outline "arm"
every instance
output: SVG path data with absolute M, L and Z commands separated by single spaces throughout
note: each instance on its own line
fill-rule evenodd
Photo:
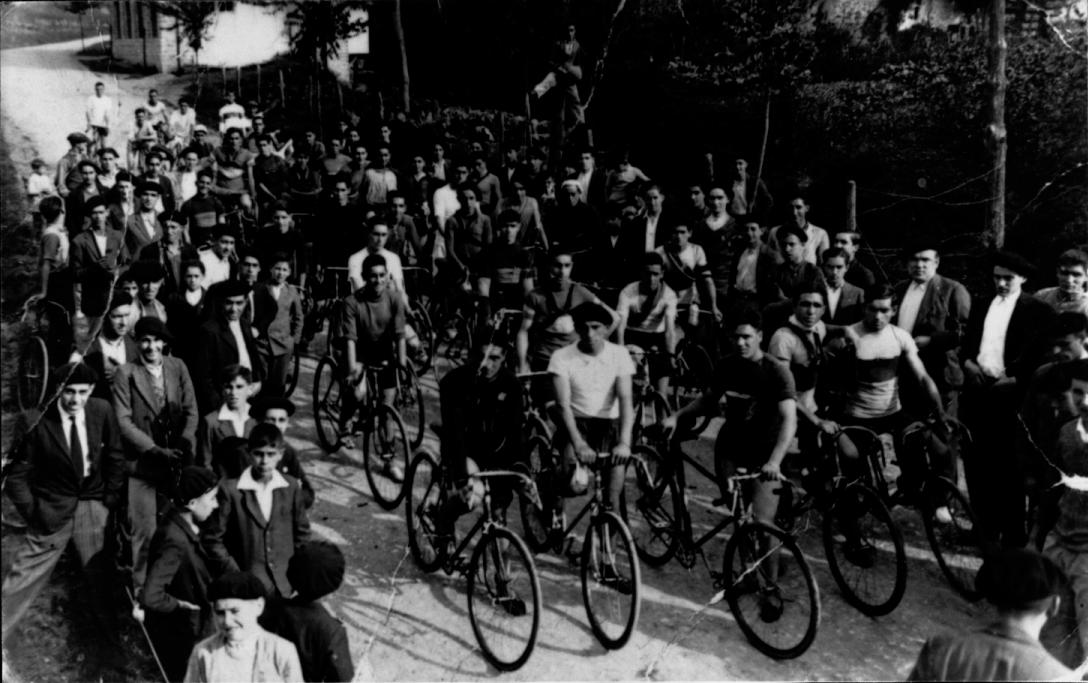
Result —
M 948 304 L 948 310 L 943 330 L 933 332 L 930 336 L 929 344 L 940 350 L 951 350 L 960 345 L 964 337 L 971 309 L 971 298 L 966 288 L 957 283 L 952 289 Z
M 139 455 L 151 451 L 156 445 L 151 436 L 141 430 L 135 423 L 133 419 L 131 380 L 132 366 L 120 367 L 115 374 L 112 386 L 113 405 L 123 442 Z
M 19 445 L 18 450 L 7 466 L 7 471 L 5 491 L 20 514 L 27 522 L 33 524 L 33 516 L 36 501 L 29 483 L 30 474 L 33 468 L 31 459 L 36 447 L 31 443 L 33 437 L 29 432 L 29 427 L 36 422 L 40 414 L 37 410 L 18 414 L 15 432 L 12 443 Z
M 527 356 L 529 348 L 529 333 L 532 327 L 535 317 L 535 310 L 527 304 L 523 308 L 523 318 L 516 339 L 516 347 L 519 372 L 524 373 L 529 371 Z
M 571 402 L 570 378 L 565 375 L 553 374 L 553 384 L 556 396 L 556 400 L 560 410 L 562 425 L 577 453 L 587 450 L 588 446 L 584 438 L 578 430 Z
M 616 389 L 620 410 L 620 416 L 619 439 L 616 447 L 617 455 L 626 455 L 630 453 L 634 420 L 632 375 L 625 374 L 618 377 L 616 381 Z
M 181 435 L 181 439 L 188 444 L 190 457 L 195 453 L 196 445 L 196 435 L 199 418 L 199 412 L 197 406 L 194 386 L 187 368 L 183 363 L 179 363 L 180 368 L 181 408 L 185 418 L 184 424 Z
M 179 601 L 168 593 L 167 589 L 181 565 L 183 552 L 176 543 L 166 540 L 160 548 L 160 554 L 151 558 L 141 598 L 141 602 L 148 610 L 161 613 L 170 613 L 182 606 Z
M 625 335 L 628 323 L 630 307 L 630 299 L 621 295 L 617 304 L 616 317 L 616 338 L 619 345 L 625 345 Z
M 665 317 L 665 339 L 666 349 L 669 354 L 675 354 L 678 339 L 676 323 L 676 316 L 667 313 Z
M 323 680 L 332 681 L 352 681 L 354 677 L 354 670 L 347 639 L 346 630 L 342 624 L 336 627 L 323 658 L 326 663 Z
M 296 548 L 308 541 L 311 535 L 311 528 L 307 513 L 301 486 L 296 486 L 293 490 L 293 497 L 292 502 L 293 514 L 294 543 Z
M 290 333 L 296 345 L 300 343 L 301 339 L 304 319 L 300 298 L 296 291 L 292 288 L 292 298 L 289 305 Z
M 938 389 L 935 383 L 927 373 L 916 349 L 908 349 L 905 354 L 908 364 L 914 375 L 919 382 L 929 398 L 934 408 L 934 411 L 941 420 L 945 420 L 945 413 Z
M 238 565 L 228 551 L 224 541 L 226 530 L 232 515 L 232 499 L 225 486 L 221 484 L 217 494 L 218 508 L 210 517 L 205 528 L 206 533 L 201 535 L 201 543 L 209 558 L 209 565 L 212 575 L 217 576 L 228 571 L 238 571 Z
M 211 433 L 207 423 L 207 415 L 201 419 L 200 418 L 197 435 L 197 451 L 196 464 L 202 467 L 213 468 L 213 447 Z
M 777 439 L 767 463 L 764 467 L 780 473 L 780 467 L 796 434 L 797 423 L 795 399 L 785 399 L 778 402 L 778 411 L 781 422 Z M 765 473 L 772 474 L 764 469 Z

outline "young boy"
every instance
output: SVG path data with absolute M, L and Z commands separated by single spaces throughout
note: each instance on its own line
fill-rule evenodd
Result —
M 300 682 L 304 680 L 296 648 L 292 643 L 263 629 L 257 621 L 264 610 L 266 590 L 259 579 L 247 572 L 228 572 L 210 584 L 207 597 L 213 603 L 213 611 L 218 633 L 198 643 L 190 655 L 184 681 L 188 683 L 226 683 L 240 681 L 275 681 Z
M 35 224 L 39 227 L 38 209 L 40 201 L 43 197 L 57 193 L 54 183 L 47 173 L 44 161 L 37 157 L 31 163 L 31 173 L 24 179 L 27 199 L 31 212 L 35 218 Z
M 301 341 L 303 318 L 301 299 L 293 286 L 287 283 L 291 273 L 291 265 L 288 255 L 276 252 L 271 258 L 269 280 L 255 285 L 252 294 L 252 323 L 256 345 L 267 371 L 264 387 L 264 396 L 282 396 L 287 383 L 296 344 Z
M 223 402 L 219 409 L 204 415 L 201 421 L 198 433 L 198 443 L 197 462 L 212 467 L 223 477 L 224 471 L 211 459 L 219 443 L 229 437 L 238 437 L 247 438 L 256 423 L 250 416 L 249 398 L 251 394 L 252 374 L 248 368 L 235 364 L 223 369 L 224 383 L 222 388 Z
M 254 427 L 247 442 L 254 465 L 245 469 L 237 479 L 228 479 L 222 483 L 219 496 L 219 512 L 210 520 L 208 549 L 211 556 L 221 560 L 232 559 L 241 569 L 251 572 L 261 580 L 270 595 L 282 598 L 292 595 L 293 589 L 286 575 L 288 563 L 296 548 L 310 539 L 310 525 L 302 498 L 301 486 L 293 476 L 281 474 L 277 468 L 286 446 L 282 433 L 274 425 L 262 424 Z
M 270 424 L 276 426 L 285 437 L 290 425 L 290 419 L 295 411 L 295 405 L 286 397 L 267 396 L 256 400 L 250 407 L 250 416 L 258 423 Z M 288 443 L 285 449 L 284 455 L 277 468 L 282 474 L 289 475 L 299 480 L 303 495 L 304 504 L 307 509 L 311 508 L 315 497 L 315 493 L 302 467 L 296 450 Z

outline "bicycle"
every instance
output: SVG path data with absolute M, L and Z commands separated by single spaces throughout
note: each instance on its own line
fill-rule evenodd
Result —
M 534 391 L 532 386 L 533 382 L 545 379 L 549 380 L 549 387 L 551 375 L 547 371 L 516 374 L 516 378 L 523 383 L 523 434 L 525 443 L 529 443 L 536 437 L 543 439 L 550 445 L 553 434 L 547 415 L 547 402 L 540 390 Z
M 653 348 L 646 350 L 634 344 L 627 344 L 626 347 L 632 358 L 636 369 L 632 382 L 635 415 L 632 438 L 634 443 L 646 443 L 646 429 L 656 425 L 672 414 L 672 408 L 664 395 L 654 387 L 650 371 L 650 356 L 673 357 L 666 352 Z
M 792 534 L 754 519 L 751 512 L 751 497 L 743 483 L 759 479 L 761 475 L 740 469 L 728 479 L 724 517 L 701 537 L 695 538 L 686 500 L 685 462 L 714 482 L 717 477 L 677 446 L 672 459 L 679 463 L 674 467 L 658 456 L 628 465 L 625 481 L 623 515 L 630 525 L 640 557 L 652 566 L 662 566 L 675 556 L 687 570 L 695 565 L 696 555 L 702 559 L 718 592 L 713 601 L 724 598 L 748 641 L 762 653 L 776 659 L 797 658 L 810 647 L 816 635 L 821 615 L 819 590 L 810 567 Z M 731 525 L 734 529 L 726 544 L 722 572 L 713 571 L 702 547 Z M 790 559 L 788 572 L 781 569 L 782 554 Z
M 327 353 L 319 362 L 315 372 L 313 388 L 313 411 L 319 443 L 326 452 L 334 452 L 340 447 L 345 434 L 358 434 L 361 439 L 365 473 L 375 499 L 383 509 L 390 510 L 398 506 L 405 494 L 405 481 L 402 475 L 399 482 L 393 475 L 398 461 L 406 468 L 409 461 L 409 443 L 402 418 L 394 408 L 382 402 L 382 390 L 378 375 L 389 368 L 387 364 L 365 366 L 362 381 L 365 387 L 365 394 L 361 404 L 355 407 L 354 387 L 346 384 L 344 374 L 333 356 Z
M 455 538 L 440 533 L 435 516 L 442 514 L 451 491 L 449 473 L 429 451 L 421 450 L 414 457 L 409 471 L 406 513 L 410 551 L 416 564 L 428 574 L 440 568 L 448 575 L 456 573 L 466 576 L 469 616 L 475 637 L 486 659 L 500 671 L 514 671 L 525 665 L 532 653 L 538 633 L 541 607 L 540 584 L 533 558 L 523 539 L 506 526 L 502 515 L 495 515 L 491 506 L 490 480 L 504 478 L 518 479 L 526 489 L 534 486 L 532 480 L 523 473 L 507 470 L 482 471 L 471 476 L 483 485 L 482 511 L 471 528 L 455 546 Z M 464 560 L 470 541 L 479 538 L 468 561 Z
M 30 332 L 19 354 L 16 394 L 20 408 L 24 410 L 40 407 L 46 397 L 53 369 L 63 363 L 53 364 L 52 359 L 64 359 L 72 341 L 72 326 L 68 312 L 62 305 L 39 296 L 32 296 L 23 305 L 20 317 L 21 322 Z
M 600 469 L 614 457 L 609 453 L 599 453 L 591 466 L 596 470 L 592 496 L 568 525 L 561 510 L 563 500 L 558 496 L 554 483 L 558 474 L 559 454 L 554 452 L 549 442 L 548 453 L 542 458 L 543 468 L 538 470 L 536 462 L 531 465 L 531 473 L 539 494 L 534 501 L 523 495 L 521 502 L 521 515 L 527 543 L 538 553 L 546 550 L 561 551 L 573 560 L 575 555 L 563 547 L 582 519 L 588 515 L 589 521 L 579 558 L 583 597 L 591 630 L 600 643 L 607 649 L 619 649 L 627 643 L 633 633 L 640 611 L 641 576 L 637 551 L 630 531 L 619 513 L 606 508 Z M 631 456 L 632 462 L 657 456 L 642 446 L 636 446 Z
M 430 299 L 429 288 L 420 283 L 430 274 L 427 269 L 417 266 L 403 266 L 406 289 L 411 301 L 415 302 L 406 313 L 408 326 L 415 332 L 415 342 L 409 341 L 409 356 L 417 375 L 422 375 L 432 368 L 437 343 L 435 331 L 431 317 L 427 310 Z
M 394 405 L 397 411 L 401 416 L 408 430 L 410 447 L 414 449 L 421 445 L 425 437 L 426 421 L 426 411 L 422 387 L 416 370 L 410 362 L 405 368 L 398 368 L 396 375 L 396 394 Z
M 676 362 L 675 371 L 671 379 L 671 395 L 672 405 L 676 408 L 686 405 L 709 390 L 713 377 L 714 367 L 711 354 L 695 338 L 693 334 L 686 334 L 678 341 L 675 353 Z M 694 437 L 702 433 L 709 424 L 711 416 L 707 414 L 697 418 L 687 433 L 688 436 Z M 712 312 L 699 310 L 700 317 L 713 316 Z M 686 316 L 686 311 L 681 317 Z

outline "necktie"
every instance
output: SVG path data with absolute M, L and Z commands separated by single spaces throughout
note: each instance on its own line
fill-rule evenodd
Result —
M 88 473 L 88 469 L 84 460 L 84 456 L 75 417 L 69 417 L 70 427 L 70 441 L 69 445 L 71 457 L 80 463 L 81 469 L 85 477 Z

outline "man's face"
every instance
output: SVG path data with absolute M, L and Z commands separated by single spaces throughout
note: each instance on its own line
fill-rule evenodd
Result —
M 562 284 L 569 282 L 573 266 L 573 258 L 567 254 L 559 254 L 552 259 L 550 263 L 549 272 L 550 277 L 556 282 Z
M 183 235 L 183 227 L 180 223 L 171 220 L 166 222 L 165 226 L 167 239 L 169 243 L 180 245 Z
M 379 224 L 374 226 L 371 230 L 370 235 L 370 246 L 372 250 L 376 251 L 384 248 L 387 243 L 389 236 L 389 230 L 388 226 Z
M 215 242 L 215 247 L 217 254 L 221 259 L 226 258 L 234 252 L 235 246 L 235 238 L 230 235 L 223 235 Z
M 1071 383 L 1070 395 L 1074 406 L 1082 419 L 1088 418 L 1088 380 L 1073 379 Z
M 711 204 L 711 208 L 714 213 L 719 215 L 723 213 L 725 209 L 727 198 L 725 191 L 720 188 L 713 188 L 710 193 L 709 196 Z
M 462 184 L 467 181 L 469 173 L 467 166 L 460 165 L 455 168 L 455 175 L 457 179 L 458 184 Z
M 162 166 L 162 160 L 155 156 L 147 159 L 146 164 L 148 175 L 155 177 L 159 176 Z
M 433 153 L 436 160 L 440 160 L 444 158 L 444 146 L 436 144 L 433 149 Z
M 206 132 L 202 130 L 195 130 L 193 134 L 197 143 L 203 145 L 205 142 L 206 136 Z
M 479 200 L 474 191 L 466 191 L 464 193 L 465 203 L 471 213 L 475 213 L 479 211 Z
M 748 165 L 746 160 L 742 159 L 735 159 L 735 166 L 737 174 L 743 177 L 746 173 Z
M 91 219 L 91 224 L 93 228 L 100 228 L 106 225 L 106 223 L 108 216 L 108 209 L 104 206 L 100 205 L 93 208 L 90 215 Z
M 266 157 L 271 156 L 273 150 L 271 142 L 267 140 L 263 140 L 258 143 L 258 148 L 260 156 Z
M 154 210 L 157 204 L 159 197 L 159 193 L 152 191 L 145 191 L 140 194 L 140 199 L 141 207 L 146 211 Z
M 357 147 L 354 153 L 357 164 L 361 167 L 367 164 L 368 158 L 368 153 L 365 147 Z
M 1059 362 L 1076 360 L 1082 357 L 1085 347 L 1085 337 L 1079 334 L 1069 334 L 1052 339 L 1051 349 L 1053 360 Z
M 647 290 L 652 291 L 657 291 L 661 284 L 663 277 L 663 266 L 656 264 L 644 265 L 643 272 L 642 283 Z
M 142 126 L 147 120 L 147 114 L 142 110 L 135 112 L 135 115 L 137 126 L 138 127 Z
M 116 169 L 117 157 L 111 152 L 105 152 L 100 155 L 101 164 L 104 170 L 108 173 Z
M 285 210 L 277 210 L 273 215 L 273 223 L 278 232 L 285 233 L 289 231 L 291 222 L 291 215 Z
M 242 142 L 242 134 L 236 129 L 232 129 L 227 135 L 226 139 L 232 148 L 236 149 L 240 147 Z
M 250 383 L 240 376 L 237 376 L 224 384 L 223 389 L 223 393 L 224 401 L 231 410 L 237 410 L 239 406 L 249 398 L 250 394 Z
M 281 433 L 285 434 L 289 426 L 289 417 L 287 409 L 277 408 L 268 408 L 265 412 L 263 423 L 267 424 L 271 424 L 277 427 Z
M 796 264 L 803 262 L 804 252 L 804 246 L 797 236 L 791 234 L 786 236 L 781 242 L 783 255 L 788 262 Z
M 348 138 L 350 143 L 355 144 L 359 143 L 361 139 L 361 136 L 358 130 L 350 129 L 348 132 Z
M 63 387 L 60 397 L 60 405 L 61 409 L 70 414 L 83 410 L 93 390 L 94 384 L 69 384 Z
M 379 153 L 383 169 L 389 167 L 391 160 L 391 151 L 387 148 L 382 148 Z
M 697 186 L 693 186 L 689 188 L 689 194 L 691 203 L 694 208 L 703 208 L 705 205 L 705 195 L 701 187 Z
M 489 380 L 494 378 L 502 367 L 506 357 L 506 353 L 502 346 L 488 345 L 484 347 L 480 363 L 477 372 L 477 377 L 485 380 Z
M 248 255 L 241 260 L 240 269 L 243 280 L 251 284 L 256 282 L 261 268 L 259 260 L 254 256 Z
M 804 227 L 807 223 L 807 212 L 809 208 L 807 204 L 803 199 L 795 198 L 790 203 L 792 217 L 798 227 Z
M 222 306 L 223 314 L 227 321 L 233 322 L 240 320 L 245 307 L 246 297 L 242 295 L 223 298 Z
M 878 332 L 884 329 L 890 322 L 895 310 L 892 299 L 886 298 L 873 300 L 867 303 L 865 308 L 864 321 L 866 327 L 869 331 Z
M 608 326 L 601 322 L 595 321 L 587 321 L 580 324 L 576 325 L 576 330 L 583 346 L 589 346 L 595 349 L 603 345 L 607 339 L 609 331 Z
M 486 164 L 482 159 L 476 161 L 474 165 L 477 175 L 481 177 L 486 176 L 488 172 Z
M 95 84 L 95 94 L 99 97 L 103 96 L 105 88 L 103 84 Z
M 1018 294 L 1021 290 L 1023 284 L 1027 279 L 1002 266 L 994 266 L 993 271 L 993 277 L 996 293 L 1000 296 L 1009 296 Z
M 834 246 L 843 250 L 851 260 L 856 254 L 858 247 L 850 233 L 836 233 L 834 239 Z
M 210 192 L 213 182 L 211 178 L 207 176 L 202 176 L 197 178 L 197 189 L 199 194 L 206 197 Z
M 513 183 L 513 187 L 515 192 L 519 199 L 523 201 L 526 198 L 527 190 L 524 184 L 520 182 Z
M 255 132 L 259 133 L 264 131 L 265 127 L 265 123 L 263 118 L 258 117 L 253 119 L 253 127 Z
M 158 92 L 152 89 L 149 93 L 149 103 L 153 105 L 157 103 L 158 99 Z
M 518 153 L 516 149 L 509 149 L 505 151 L 505 158 L 507 165 L 513 166 L 517 164 L 518 158 Z
M 199 159 L 198 155 L 194 152 L 189 152 L 183 157 L 184 163 L 187 168 L 191 170 L 196 168 L 199 163 Z M 209 185 L 210 188 L 210 182 Z
M 754 358 L 759 352 L 762 335 L 761 331 L 748 324 L 743 324 L 737 326 L 733 331 L 731 338 L 734 351 L 741 357 L 750 360 Z
M 156 280 L 139 283 L 138 288 L 140 300 L 145 303 L 149 303 L 156 298 L 159 291 L 163 283 L 163 279 Z
M 674 248 L 678 251 L 685 249 L 688 245 L 691 233 L 689 228 L 684 225 L 677 225 L 673 231 L 670 240 Z
M 655 215 L 661 212 L 663 205 L 663 195 L 658 189 L 651 189 L 646 195 L 649 202 L 650 209 Z
M 580 160 L 583 172 L 588 172 L 593 170 L 594 166 L 594 158 L 592 154 L 588 153 L 582 153 L 580 156 Z
M 136 300 L 138 297 L 139 288 L 135 281 L 129 280 L 121 283 L 121 291 L 128 295 L 131 299 Z
M 395 214 L 398 218 L 402 217 L 406 214 L 407 210 L 406 200 L 401 197 L 397 197 L 392 202 L 392 206 L 394 210 Z
M 148 334 L 140 337 L 137 342 L 141 357 L 146 364 L 157 365 L 162 362 L 163 355 L 164 341 L 157 336 Z
M 93 187 L 97 179 L 97 172 L 93 166 L 85 165 L 80 169 L 80 173 L 84 187 Z
M 179 108 L 182 114 L 184 114 L 188 112 L 189 108 L 189 104 L 185 101 L 181 101 L 179 104 Z
M 122 195 L 126 200 L 130 200 L 133 196 L 134 186 L 130 180 L 126 180 L 118 182 L 116 186 L 120 191 Z
M 1077 265 L 1064 265 L 1059 267 L 1058 272 L 1058 280 L 1059 286 L 1064 293 L 1082 295 L 1085 291 L 1085 283 L 1088 278 L 1088 274 L 1083 266 Z
M 208 520 L 214 511 L 218 509 L 218 502 L 217 498 L 218 488 L 217 485 L 202 495 L 188 502 L 186 507 L 190 512 L 197 523 L 202 523 Z
M 512 221 L 504 224 L 504 233 L 508 244 L 512 244 L 516 243 L 520 230 L 520 222 Z
M 746 224 L 745 228 L 748 244 L 749 246 L 756 247 L 762 243 L 763 230 L 759 223 L 750 222 Z
M 841 256 L 838 256 L 825 259 L 822 268 L 827 283 L 836 289 L 842 286 L 845 280 L 845 275 L 847 268 L 845 258 Z
M 186 269 L 184 276 L 184 282 L 188 291 L 195 291 L 199 290 L 203 279 L 203 274 L 198 267 L 190 267 Z
M 815 293 L 803 293 L 795 306 L 795 315 L 803 327 L 813 327 L 820 319 L 824 311 L 824 303 L 822 295 Z
M 264 611 L 264 599 L 246 600 L 231 598 L 215 600 L 214 609 L 216 627 L 228 642 L 235 643 L 245 640 L 258 626 L 258 618 Z
M 382 266 L 373 266 L 365 273 L 365 285 L 371 292 L 379 294 L 385 290 L 388 280 L 388 273 L 386 267 Z
M 305 140 L 307 144 L 313 146 L 316 142 L 316 134 L 310 130 L 305 133 Z
M 337 182 L 335 186 L 335 193 L 337 201 L 341 205 L 347 205 L 350 195 L 350 189 L 347 183 L 341 182 Z
M 565 198 L 570 206 L 574 206 L 579 202 L 580 194 L 580 189 L 572 185 L 565 185 L 562 190 L 562 194 Z
M 391 130 L 389 126 L 385 125 L 381 126 L 379 131 L 381 136 L 383 140 L 389 140 L 391 137 Z
M 253 461 L 253 477 L 259 481 L 264 481 L 271 477 L 273 472 L 282 458 L 284 450 L 269 445 L 249 451 Z
M 121 337 L 128 332 L 128 320 L 132 310 L 132 305 L 125 305 L 113 308 L 108 314 L 106 326 L 105 330 L 110 338 L 116 339 Z
M 544 161 L 543 159 L 539 157 L 534 156 L 529 158 L 530 167 L 531 167 L 534 173 L 539 173 L 542 169 Z
M 270 271 L 271 280 L 276 284 L 284 284 L 290 276 L 291 268 L 287 262 L 281 261 L 277 261 L 272 267 Z
M 939 257 L 935 250 L 929 249 L 917 252 L 911 256 L 908 262 L 908 273 L 912 280 L 921 283 L 928 282 L 936 274 L 939 263 Z

